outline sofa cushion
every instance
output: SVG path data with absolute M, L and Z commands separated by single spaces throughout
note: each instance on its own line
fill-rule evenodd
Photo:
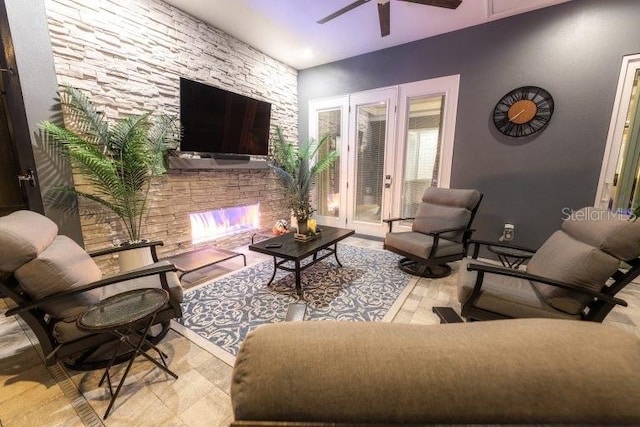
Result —
M 544 277 L 568 283 L 595 291 L 600 291 L 608 279 L 618 268 L 619 260 L 595 247 L 575 239 L 562 230 L 557 230 L 537 251 L 527 265 L 527 272 Z M 579 314 L 593 298 L 576 292 L 539 283 L 534 283 L 535 287 L 550 305 L 569 314 Z
M 15 276 L 23 289 L 36 300 L 58 293 L 71 290 L 101 279 L 102 275 L 100 270 L 88 254 L 71 239 L 66 236 L 59 235 L 53 241 L 40 255 L 15 271 Z M 67 318 L 76 317 L 89 306 L 98 302 L 100 295 L 100 290 L 92 290 L 43 305 L 43 309 L 48 313 L 57 318 Z
M 285 322 L 260 326 L 248 334 L 237 356 L 232 376 L 231 397 L 235 420 L 284 422 L 289 421 L 335 423 L 439 425 L 513 425 L 520 424 L 551 425 L 640 425 L 640 340 L 634 335 L 619 328 L 592 322 L 546 319 L 517 319 L 440 325 L 415 325 L 373 322 Z
M 0 261 L 0 271 L 8 272 L 12 272 L 37 256 L 49 246 L 56 236 L 58 232 L 58 228 L 56 224 L 48 218 L 40 214 L 31 211 L 21 210 L 2 217 L 0 217 L 0 246 L 1 250 Z
M 608 254 L 624 261 L 638 257 L 640 253 L 640 220 L 630 220 L 626 217 L 606 210 L 587 207 L 574 212 L 563 222 L 561 229 L 574 238 L 599 249 Z

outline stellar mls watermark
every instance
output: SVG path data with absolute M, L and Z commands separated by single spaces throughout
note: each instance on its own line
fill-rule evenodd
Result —
M 632 211 L 630 210 L 614 212 L 606 209 L 592 208 L 586 208 L 578 210 L 574 210 L 570 208 L 566 207 L 561 210 L 563 220 L 586 221 L 601 221 L 607 219 L 629 219 L 632 215 Z

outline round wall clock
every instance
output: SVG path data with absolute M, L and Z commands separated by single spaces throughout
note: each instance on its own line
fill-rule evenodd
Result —
M 493 121 L 499 131 L 507 136 L 516 137 L 522 137 L 530 135 L 545 128 L 549 122 L 554 110 L 554 102 L 552 97 L 549 92 L 539 87 L 531 86 L 525 86 L 513 90 L 506 94 L 496 105 L 493 112 Z

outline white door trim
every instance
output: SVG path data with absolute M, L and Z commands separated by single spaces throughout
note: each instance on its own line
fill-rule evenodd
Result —
M 358 130 L 357 122 L 358 118 L 358 106 L 363 105 L 369 105 L 381 103 L 386 104 L 385 147 L 384 151 L 383 176 L 391 175 L 395 159 L 394 155 L 395 149 L 394 138 L 396 134 L 396 111 L 398 86 L 390 86 L 351 94 L 349 100 L 349 139 L 350 149 L 348 155 L 349 159 L 348 180 L 350 186 L 346 208 L 348 222 L 346 227 L 355 229 L 357 233 L 380 237 L 385 235 L 386 225 L 382 220 L 387 217 L 391 204 L 391 188 L 382 188 L 381 213 L 380 221 L 376 223 L 356 220 L 355 201 L 357 156 Z
M 456 120 L 460 74 L 399 85 L 399 101 L 398 122 L 396 140 L 406 149 L 406 136 L 408 112 L 408 99 L 416 97 L 434 95 L 444 95 L 444 105 L 442 123 L 442 140 L 440 156 L 440 164 L 438 180 L 438 186 L 445 188 L 450 187 Z M 396 162 L 396 171 L 402 171 L 404 166 L 404 150 L 398 154 Z
M 349 95 L 344 95 L 329 98 L 309 100 L 309 137 L 319 141 L 317 113 L 324 110 L 341 109 L 341 136 L 341 144 L 335 148 L 339 154 L 340 184 L 339 188 L 340 200 L 340 209 L 337 217 L 323 216 L 315 215 L 321 224 L 337 227 L 344 227 L 346 220 L 346 212 L 344 207 L 347 205 L 347 189 L 346 174 L 348 162 L 348 156 L 346 150 L 342 149 L 348 137 L 349 125 Z
M 622 143 L 622 137 L 625 127 L 629 106 L 629 102 L 630 98 L 636 71 L 640 69 L 640 54 L 623 56 L 619 79 L 608 133 L 596 195 L 594 206 L 603 208 L 607 208 L 609 199 L 609 186 L 613 184 L 614 177 Z

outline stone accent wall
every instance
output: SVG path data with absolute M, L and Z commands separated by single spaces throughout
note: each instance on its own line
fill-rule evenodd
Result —
M 153 110 L 179 117 L 179 77 L 189 78 L 272 103 L 272 138 L 275 133 L 275 126 L 280 126 L 289 140 L 297 140 L 297 70 L 279 62 L 221 31 L 159 0 L 97 0 L 89 2 L 82 0 L 45 0 L 56 73 L 60 84 L 70 84 L 84 91 L 106 116 L 114 119 Z M 150 208 L 143 235 L 152 240 L 163 240 L 166 245 L 159 250 L 162 255 L 177 253 L 191 248 L 188 212 L 260 203 L 263 227 L 270 227 L 276 219 L 288 218 L 285 195 L 275 174 L 269 170 L 214 170 L 186 173 L 171 173 L 154 183 L 150 196 Z M 125 238 L 117 219 L 108 215 L 99 217 L 81 216 L 82 229 L 87 251 L 103 248 Z M 250 234 L 220 240 L 215 243 L 223 247 L 233 247 L 248 241 Z M 114 260 L 106 260 L 100 265 L 106 273 L 116 269 Z

